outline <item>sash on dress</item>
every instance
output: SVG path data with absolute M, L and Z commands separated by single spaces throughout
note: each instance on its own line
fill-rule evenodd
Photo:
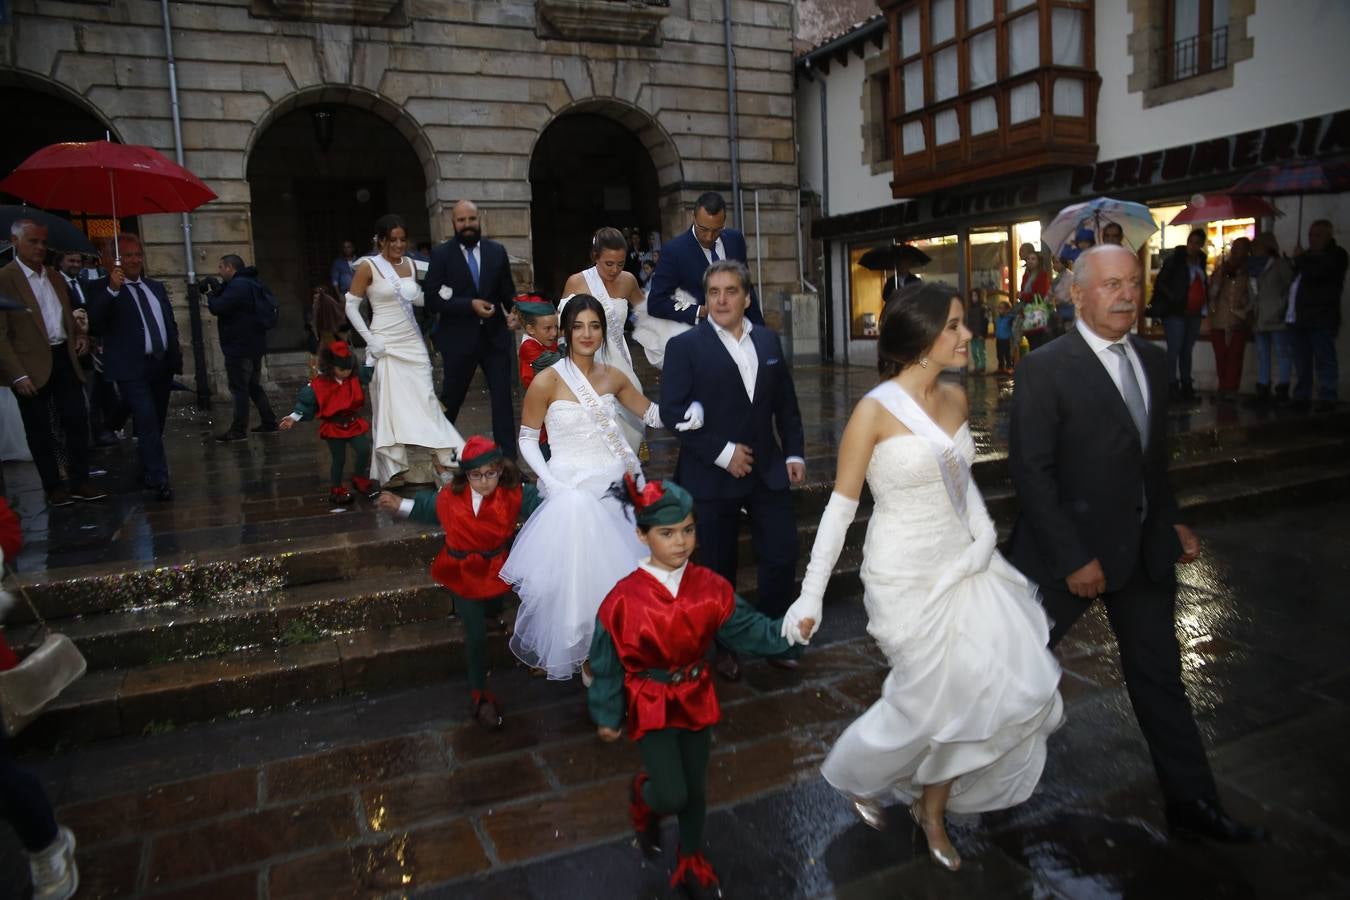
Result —
M 620 432 L 618 423 L 586 378 L 569 358 L 564 358 L 553 367 L 580 403 L 590 414 L 607 448 L 635 478 L 642 474 L 638 458 Z
M 410 323 L 420 332 L 413 310 L 412 298 L 416 296 L 417 289 L 414 284 L 411 296 L 405 296 L 406 287 L 404 283 L 404 276 L 399 275 L 391 263 L 380 254 L 376 254 L 366 258 L 371 264 L 392 287 Z M 414 275 L 416 272 L 416 267 L 414 262 Z
M 619 301 L 607 292 L 597 267 L 593 266 L 582 273 L 590 292 L 606 309 L 606 317 L 609 318 L 610 303 L 617 307 Z M 623 336 L 623 325 L 624 317 L 620 317 L 618 334 L 616 338 L 612 327 L 609 332 L 609 337 L 602 349 L 607 359 L 611 352 L 616 352 L 631 369 L 632 365 Z M 623 309 L 629 308 L 626 297 L 623 301 Z
M 937 458 L 939 470 L 952 503 L 961 521 L 970 529 L 966 498 L 970 483 L 971 473 L 970 467 L 956 449 L 954 442 L 904 389 L 892 381 L 885 381 L 865 395 L 877 401 L 913 434 L 927 441 Z

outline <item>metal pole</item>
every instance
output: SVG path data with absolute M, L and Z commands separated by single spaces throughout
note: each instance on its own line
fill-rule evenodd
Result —
M 760 228 L 760 218 L 759 189 L 755 189 L 753 193 L 754 201 L 755 236 L 756 258 L 756 282 L 762 295 L 763 291 L 762 262 Z
M 739 170 L 738 123 L 737 113 L 735 57 L 732 40 L 731 0 L 723 0 L 724 14 L 724 39 L 727 74 L 728 120 L 733 205 L 736 213 L 736 227 L 744 228 L 744 212 L 741 193 Z
M 196 286 L 195 260 L 191 234 L 192 225 L 189 213 L 182 213 L 181 218 L 186 267 L 187 304 L 189 313 L 197 404 L 199 410 L 209 409 L 210 399 L 200 301 Z M 185 166 L 180 108 L 172 34 L 170 12 L 168 0 L 161 0 L 161 5 L 175 146 L 176 162 L 181 166 Z

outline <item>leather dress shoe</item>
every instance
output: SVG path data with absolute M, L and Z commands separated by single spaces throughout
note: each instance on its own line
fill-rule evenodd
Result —
M 63 507 L 72 505 L 74 501 L 70 494 L 63 488 L 54 488 L 46 494 L 47 503 L 51 508 Z
M 770 665 L 782 669 L 792 671 L 798 670 L 800 666 L 799 660 L 795 658 L 783 657 L 770 657 L 768 661 Z
M 1225 843 L 1254 843 L 1268 841 L 1269 835 L 1263 827 L 1241 824 L 1226 814 L 1215 797 L 1203 797 L 1189 802 L 1167 804 L 1165 812 L 1169 830 L 1175 837 L 1194 840 L 1203 838 Z
M 166 483 L 155 488 L 155 494 L 157 501 L 166 502 L 173 500 L 174 496 L 174 492 L 170 485 Z
M 97 488 L 89 482 L 86 481 L 72 487 L 69 492 L 70 496 L 76 500 L 87 501 L 95 501 L 103 499 L 107 496 L 106 492 Z
M 739 657 L 732 651 L 718 646 L 716 653 L 714 666 L 715 671 L 728 681 L 735 682 L 739 681 L 741 676 L 741 669 Z

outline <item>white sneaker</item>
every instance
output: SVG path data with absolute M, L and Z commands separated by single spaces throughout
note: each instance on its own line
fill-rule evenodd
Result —
M 34 900 L 70 900 L 75 894 L 79 886 L 78 870 L 74 859 L 75 845 L 74 835 L 68 828 L 60 827 L 56 839 L 44 850 L 29 855 L 30 869 Z

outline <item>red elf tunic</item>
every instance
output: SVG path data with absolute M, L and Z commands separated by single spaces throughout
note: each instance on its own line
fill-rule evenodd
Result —
M 319 436 L 326 439 L 345 439 L 355 437 L 369 432 L 370 424 L 360 413 L 365 398 L 359 379 L 354 372 L 352 376 L 340 381 L 328 375 L 321 375 L 313 379 L 309 386 L 313 393 L 317 408 L 315 415 L 320 421 Z
M 705 656 L 715 637 L 738 652 L 759 655 L 783 655 L 792 650 L 779 633 L 781 620 L 770 620 L 737 598 L 730 583 L 710 569 L 691 563 L 685 567 L 676 596 L 642 567 L 620 580 L 601 603 L 590 656 L 596 680 L 590 691 L 591 714 L 598 724 L 617 728 L 618 711 L 609 700 L 617 697 L 618 683 L 607 689 L 613 656 L 622 668 L 622 687 L 630 736 L 635 741 L 648 732 L 668 728 L 700 730 L 720 721 L 720 709 Z
M 523 388 L 528 389 L 536 373 L 532 367 L 533 362 L 546 352 L 557 352 L 557 342 L 550 347 L 530 336 L 526 336 L 521 343 L 518 353 L 520 375 Z
M 476 515 L 473 509 L 471 487 L 457 494 L 448 487 L 441 489 L 436 499 L 436 514 L 445 532 L 445 544 L 431 566 L 432 578 L 458 595 L 469 600 L 485 600 L 505 593 L 506 587 L 498 576 L 506 560 L 523 502 L 523 489 L 519 486 L 512 488 L 498 488 L 483 499 Z

